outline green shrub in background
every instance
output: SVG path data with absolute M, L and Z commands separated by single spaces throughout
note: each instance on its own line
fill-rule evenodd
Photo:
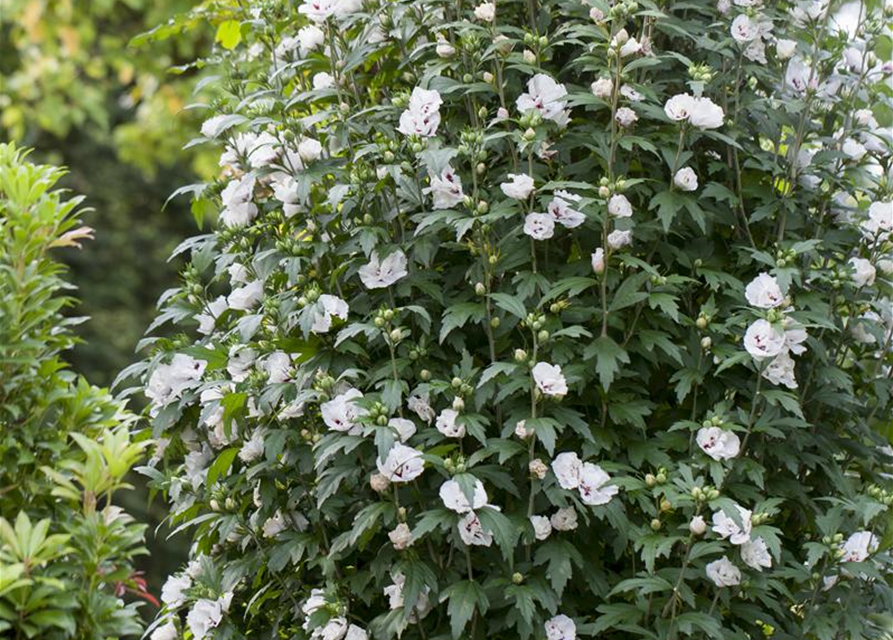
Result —
M 144 529 L 114 502 L 116 491 L 130 487 L 123 479 L 142 455 L 145 443 L 132 442 L 130 435 L 134 416 L 104 390 L 95 387 L 68 369 L 61 355 L 78 342 L 71 329 L 80 322 L 64 313 L 73 303 L 70 286 L 63 278 L 67 269 L 53 257 L 61 248 L 77 246 L 93 232 L 80 223 L 82 197 L 66 198 L 64 191 L 53 188 L 64 172 L 57 168 L 29 163 L 25 152 L 7 144 L 0 145 L 0 637 L 52 640 L 102 640 L 139 635 L 142 627 L 137 608 L 142 598 L 151 600 L 133 567 L 135 557 L 142 553 Z
M 99 231 L 87 258 L 73 251 L 60 254 L 72 268 L 70 279 L 80 290 L 79 312 L 94 319 L 82 331 L 83 342 L 76 347 L 69 359 L 91 382 L 107 386 L 119 371 L 134 360 L 134 347 L 151 320 L 155 301 L 177 272 L 177 265 L 164 261 L 192 224 L 187 206 L 176 203 L 162 211 L 162 205 L 172 190 L 193 175 L 209 175 L 217 160 L 209 154 L 180 152 L 197 118 L 183 109 L 201 73 L 187 64 L 173 74 L 167 69 L 192 60 L 211 41 L 214 31 L 194 32 L 192 38 L 157 42 L 141 48 L 128 44 L 139 33 L 196 4 L 193 0 L 98 0 L 94 2 L 47 2 L 43 0 L 1 0 L 0 17 L 0 141 L 14 141 L 33 149 L 32 157 L 46 163 L 71 167 L 61 184 L 85 195 L 94 209 L 85 220 Z M 114 270 L 116 278 L 105 277 Z
M 272 638 L 311 640 L 576 639 L 841 640 L 888 637 L 891 620 L 891 395 L 893 320 L 889 20 L 873 0 L 854 4 L 849 33 L 837 23 L 838 6 L 821 2 L 529 0 L 470 3 L 456 0 L 262 0 L 207 3 L 201 15 L 216 23 L 221 48 L 204 61 L 219 73 L 218 91 L 198 106 L 208 116 L 195 143 L 219 145 L 220 179 L 191 188 L 196 209 L 218 217 L 214 233 L 189 239 L 182 286 L 165 294 L 157 323 L 173 323 L 183 334 L 151 341 L 152 355 L 140 368 L 157 448 L 147 475 L 170 497 L 173 521 L 192 532 L 192 562 L 167 582 L 154 640 Z

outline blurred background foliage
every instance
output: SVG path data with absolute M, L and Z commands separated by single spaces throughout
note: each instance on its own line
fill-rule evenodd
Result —
M 86 196 L 84 222 L 96 230 L 96 239 L 80 251 L 72 249 L 63 252 L 81 302 L 71 313 L 93 318 L 78 329 L 83 341 L 65 356 L 92 384 L 108 386 L 119 371 L 135 360 L 134 349 L 151 320 L 156 301 L 164 289 L 175 284 L 179 265 L 166 262 L 175 245 L 197 231 L 186 198 L 164 203 L 177 187 L 214 176 L 217 158 L 197 147 L 184 152 L 181 147 L 197 132 L 202 114 L 186 109 L 202 73 L 190 63 L 212 47 L 214 30 L 192 29 L 190 37 L 147 41 L 140 46 L 130 46 L 133 38 L 197 6 L 195 0 L 0 0 L 0 139 L 35 149 L 31 157 L 36 161 L 66 166 L 71 171 L 59 184 Z M 121 496 L 138 521 L 148 523 L 147 540 L 151 553 L 142 560 L 151 591 L 157 595 L 167 573 L 177 567 L 185 553 L 186 539 L 165 540 L 170 531 L 160 525 L 166 513 L 161 500 L 150 503 L 148 493 L 143 489 Z M 143 477 L 130 478 L 139 485 Z
M 131 39 L 197 4 L 191 0 L 0 0 L 0 138 L 33 148 L 36 160 L 67 166 L 71 172 L 63 184 L 87 196 L 87 204 L 95 210 L 85 221 L 98 230 L 96 241 L 85 254 L 71 252 L 68 258 L 83 301 L 79 311 L 93 318 L 72 358 L 74 366 L 96 384 L 109 384 L 117 372 L 134 359 L 133 349 L 150 321 L 157 296 L 174 281 L 176 267 L 165 263 L 173 246 L 196 229 L 185 204 L 175 200 L 162 211 L 165 200 L 180 185 L 214 174 L 216 159 L 196 148 L 183 153 L 182 146 L 197 129 L 198 115 L 184 109 L 200 76 L 188 63 L 210 44 L 214 33 L 192 32 L 192 37 L 152 42 L 140 47 L 129 46 Z

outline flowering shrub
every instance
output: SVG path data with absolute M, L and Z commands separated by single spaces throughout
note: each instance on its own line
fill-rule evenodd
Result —
M 127 373 L 144 379 L 156 449 L 148 474 L 171 499 L 173 520 L 195 537 L 191 563 L 168 581 L 153 638 L 409 638 L 833 638 L 880 637 L 890 623 L 891 457 L 891 150 L 889 65 L 890 40 L 879 12 L 862 3 L 847 33 L 827 5 L 721 1 L 717 4 L 538 0 L 492 3 L 392 0 L 260 1 L 241 8 L 213 4 L 164 28 L 166 34 L 208 17 L 217 25 L 219 77 L 198 142 L 221 147 L 219 181 L 186 187 L 199 220 L 217 213 L 213 231 L 181 245 L 192 258 L 181 285 L 164 296 L 158 321 L 182 327 L 178 338 L 149 340 L 152 357 Z
M 10 144 L 0 144 L 0 637 L 13 639 L 76 640 L 139 637 L 144 627 L 138 613 L 139 599 L 153 600 L 142 577 L 134 569 L 134 557 L 145 551 L 142 545 L 144 528 L 112 501 L 117 491 L 128 487 L 124 479 L 148 443 L 131 443 L 130 430 L 135 418 L 121 403 L 68 370 L 61 356 L 77 342 L 70 327 L 81 320 L 65 317 L 64 310 L 73 303 L 62 265 L 53 257 L 61 247 L 79 247 L 82 240 L 92 238 L 92 229 L 80 225 L 80 196 L 65 200 L 63 191 L 52 188 L 64 173 L 59 168 L 27 162 L 25 152 Z

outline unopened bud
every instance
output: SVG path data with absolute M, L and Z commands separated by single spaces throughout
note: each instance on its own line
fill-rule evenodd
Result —
M 692 518 L 689 524 L 689 529 L 692 534 L 696 536 L 702 535 L 706 532 L 707 528 L 706 522 L 702 516 L 699 515 Z
M 532 476 L 540 480 L 544 479 L 547 473 L 548 469 L 547 465 L 539 458 L 532 460 L 529 464 L 529 471 Z
M 376 473 L 370 477 L 370 485 L 373 490 L 378 493 L 382 493 L 388 490 L 390 483 L 389 479 L 384 474 Z

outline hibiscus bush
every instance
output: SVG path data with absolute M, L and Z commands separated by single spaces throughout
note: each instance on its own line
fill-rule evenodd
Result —
M 164 295 L 156 325 L 175 324 L 177 336 L 145 340 L 150 356 L 124 375 L 143 382 L 156 452 L 144 472 L 172 504 L 171 521 L 194 539 L 190 563 L 166 583 L 154 638 L 469 639 L 888 638 L 891 621 L 891 485 L 893 284 L 890 41 L 884 9 L 875 3 L 806 3 L 535 0 L 478 4 L 437 0 L 269 0 L 243 3 L 210 2 L 154 32 L 160 38 L 211 21 L 219 47 L 198 66 L 216 68 L 216 80 L 203 85 L 205 123 L 194 142 L 221 150 L 219 180 L 185 187 L 197 219 L 212 230 L 184 242 L 177 253 L 190 256 L 181 284 Z
M 28 162 L 27 152 L 11 144 L 0 144 L 0 637 L 18 640 L 100 640 L 140 636 L 144 627 L 138 612 L 141 599 L 159 604 L 146 590 L 146 583 L 134 567 L 134 558 L 143 552 L 144 527 L 113 502 L 118 491 L 128 487 L 124 479 L 149 442 L 132 443 L 130 430 L 136 417 L 124 409 L 123 403 L 69 371 L 62 355 L 78 341 L 71 328 L 84 319 L 65 316 L 74 302 L 57 253 L 92 238 L 92 229 L 80 224 L 82 196 L 69 197 L 54 185 L 65 174 L 60 168 Z

